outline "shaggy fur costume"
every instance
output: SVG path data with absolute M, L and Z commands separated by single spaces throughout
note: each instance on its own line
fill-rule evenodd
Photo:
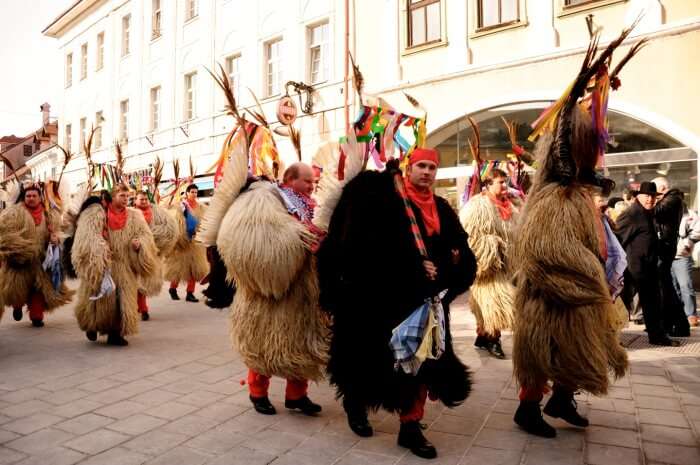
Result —
M 509 220 L 503 220 L 499 214 L 496 207 L 485 193 L 471 198 L 460 212 L 460 220 L 469 237 L 469 246 L 476 256 L 478 265 L 476 279 L 470 290 L 469 305 L 476 318 L 478 324 L 489 334 L 495 334 L 500 330 L 512 328 L 514 320 L 514 287 L 511 283 L 511 275 L 507 256 L 509 245 L 512 239 L 512 229 L 517 220 L 515 211 Z
M 98 204 L 94 204 L 81 213 L 78 219 L 72 254 L 73 265 L 80 279 L 79 298 L 75 308 L 75 316 L 82 331 L 96 331 L 103 334 L 118 333 L 122 336 L 138 333 L 139 320 L 137 294 L 139 280 L 148 281 L 157 270 L 158 252 L 151 232 L 141 212 L 132 208 L 127 209 L 127 223 L 123 229 L 114 231 L 105 228 L 106 217 L 104 209 Z M 104 274 L 108 268 L 116 285 L 116 292 L 93 301 L 88 298 L 98 294 Z M 141 244 L 139 251 L 134 251 L 131 244 L 133 239 L 138 239 Z M 107 231 L 107 240 L 102 234 Z
M 333 322 L 330 358 L 327 369 L 338 396 L 353 405 L 373 409 L 382 407 L 390 411 L 402 411 L 414 405 L 421 385 L 427 385 L 430 393 L 451 408 L 465 400 L 470 390 L 470 378 L 467 368 L 454 353 L 449 325 L 449 303 L 468 288 L 475 276 L 477 262 L 467 244 L 467 238 L 455 213 L 444 199 L 436 197 L 441 233 L 438 237 L 426 237 L 420 212 L 414 208 L 431 260 L 436 264 L 439 273 L 436 283 L 428 280 L 411 232 L 403 204 L 395 190 L 391 173 L 367 171 L 361 173 L 346 185 L 332 216 L 328 233 L 318 252 L 318 265 L 322 307 L 332 314 Z M 447 330 L 445 351 L 439 359 L 425 361 L 416 377 L 395 370 L 393 354 L 389 346 L 392 330 L 428 298 L 444 289 L 449 290 L 443 300 Z M 460 259 L 456 264 L 452 258 L 452 249 L 459 250 Z
M 151 275 L 151 279 L 143 280 L 141 284 L 145 294 L 150 297 L 158 295 L 163 287 L 163 265 L 162 260 L 170 254 L 175 245 L 177 239 L 178 225 L 174 217 L 167 212 L 163 207 L 156 205 L 151 205 L 153 213 L 153 219 L 149 226 L 157 249 L 159 258 L 156 262 L 156 267 Z
M 178 228 L 177 237 L 173 249 L 165 258 L 165 270 L 164 277 L 167 282 L 177 281 L 186 281 L 192 278 L 200 282 L 207 274 L 209 267 L 206 255 L 206 247 L 202 244 L 188 238 L 184 215 L 179 204 L 169 209 L 169 213 L 174 217 Z M 191 211 L 197 219 L 201 220 L 205 212 L 205 207 L 200 204 Z
M 32 216 L 22 204 L 14 204 L 0 213 L 0 308 L 7 306 L 24 306 L 28 302 L 30 294 L 35 290 L 42 294 L 46 303 L 45 311 L 49 312 L 71 301 L 74 293 L 62 282 L 58 290 L 54 290 L 50 277 L 43 269 L 42 264 L 45 256 L 50 234 L 47 225 L 47 217 L 53 231 L 59 233 L 60 215 L 55 212 L 48 212 L 39 226 L 35 226 Z
M 278 376 L 286 378 L 318 380 L 322 378 L 328 350 L 327 322 L 318 305 L 318 286 L 313 255 L 309 251 L 314 238 L 305 226 L 288 213 L 273 184 L 266 181 L 257 181 L 241 193 L 223 218 L 217 241 L 217 248 L 228 271 L 228 278 L 236 283 L 237 289 L 230 315 L 232 341 L 247 366 L 257 372 L 267 376 Z
M 612 302 L 600 254 L 598 225 L 599 218 L 587 186 L 575 181 L 568 185 L 560 184 L 552 174 L 556 170 L 552 157 L 548 156 L 553 140 L 551 134 L 545 134 L 538 142 L 537 150 L 540 169 L 534 186 L 531 191 L 513 243 L 513 253 L 516 276 L 516 324 L 514 335 L 513 360 L 515 375 L 521 385 L 527 389 L 539 389 L 549 378 L 573 391 L 584 390 L 598 396 L 607 394 L 610 371 L 617 377 L 623 376 L 627 367 L 627 354 L 617 339 L 616 329 L 612 324 L 616 311 Z M 591 142 L 590 130 L 584 127 L 573 136 Z M 585 142 L 572 145 L 585 152 Z M 578 118 L 588 117 L 576 109 Z M 595 154 L 589 165 L 595 165 Z

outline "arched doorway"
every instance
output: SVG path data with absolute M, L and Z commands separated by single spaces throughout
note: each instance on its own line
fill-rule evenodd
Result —
M 666 176 L 673 186 L 682 190 L 686 196 L 686 204 L 695 208 L 698 186 L 697 153 L 666 133 L 630 115 L 611 109 L 608 114 L 611 139 L 607 149 L 605 164 L 607 175 L 616 181 L 617 186 L 613 195 L 621 195 L 624 189 L 634 189 L 643 181 L 647 181 L 659 176 Z M 441 154 L 441 165 L 435 192 L 447 198 L 455 208 L 461 207 L 461 196 L 471 171 L 472 158 L 469 149 L 468 140 L 473 136 L 471 128 L 465 116 L 431 133 L 428 138 L 428 145 L 437 148 Z M 481 150 L 484 157 L 490 159 L 505 159 L 511 151 L 510 141 L 501 117 L 517 123 L 518 143 L 531 151 L 534 145 L 526 139 L 530 133 L 530 125 L 551 102 L 546 100 L 500 106 L 477 112 L 471 115 L 479 125 L 481 137 Z

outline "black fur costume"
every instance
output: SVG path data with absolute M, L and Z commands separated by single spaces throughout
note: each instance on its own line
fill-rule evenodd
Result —
M 455 356 L 449 325 L 449 302 L 468 289 L 475 277 L 476 259 L 467 244 L 467 237 L 455 213 L 443 198 L 436 197 L 441 229 L 440 237 L 427 238 L 420 213 L 414 208 L 430 257 L 438 269 L 438 279 L 435 283 L 428 280 L 413 238 L 403 204 L 394 187 L 391 174 L 386 172 L 365 171 L 347 184 L 332 217 L 328 233 L 318 253 L 318 266 L 322 307 L 333 316 L 333 329 L 328 368 L 331 383 L 336 386 L 338 398 L 343 397 L 347 405 L 372 409 L 382 407 L 390 411 L 400 411 L 410 408 L 417 398 L 419 385 L 426 384 L 430 393 L 451 408 L 465 400 L 470 391 L 470 377 L 467 367 Z M 449 290 L 443 301 L 447 327 L 445 352 L 439 360 L 426 360 L 416 377 L 394 370 L 394 360 L 389 344 L 393 329 L 413 312 L 424 300 L 444 289 Z M 459 249 L 460 261 L 453 264 L 452 249 Z

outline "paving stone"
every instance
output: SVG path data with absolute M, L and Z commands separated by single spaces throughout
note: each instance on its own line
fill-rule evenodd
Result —
M 55 427 L 74 434 L 77 435 L 82 435 L 94 430 L 98 429 L 111 423 L 115 420 L 92 413 L 88 413 L 62 422 L 55 425 Z
M 239 446 L 209 463 L 208 465 L 269 465 L 277 456 L 270 454 L 257 450 L 253 450 Z
M 102 378 L 83 384 L 77 386 L 77 388 L 86 391 L 93 393 L 98 393 L 122 384 L 121 382 L 104 378 Z
M 685 417 L 681 412 L 662 410 L 647 409 L 639 408 L 639 415 L 640 423 L 670 426 L 684 428 L 688 428 L 689 426 Z
M 685 410 L 691 420 L 700 420 L 700 406 L 686 406 L 684 410 Z
M 499 430 L 487 428 L 483 428 L 476 437 L 474 444 L 478 446 L 521 451 L 525 448 L 528 438 L 527 434 L 517 431 L 511 431 Z
M 597 410 L 591 410 L 588 418 L 591 425 L 595 425 L 618 429 L 637 430 L 637 423 L 634 415 L 615 412 L 609 412 Z
M 9 422 L 13 420 L 13 419 L 14 418 L 3 415 L 0 415 L 0 425 L 2 425 Z
M 51 393 L 48 391 L 36 388 L 29 388 L 27 389 L 23 389 L 16 391 L 11 392 L 0 395 L 0 401 L 6 402 L 10 404 L 16 404 L 35 399 L 40 399 L 42 400 Z
M 438 455 L 451 456 L 462 456 L 467 449 L 473 442 L 473 436 L 454 435 L 454 434 L 438 432 L 427 432 L 426 436 L 430 442 L 432 442 L 438 451 Z M 395 435 L 392 435 L 392 438 L 395 442 L 397 439 Z
M 517 450 L 494 449 L 485 447 L 474 446 L 469 449 L 468 453 L 458 465 L 520 465 L 522 452 Z
M 586 436 L 586 429 L 573 427 L 559 419 L 548 419 L 548 422 L 557 430 L 557 435 L 555 439 L 543 438 L 532 436 L 529 437 L 529 446 L 535 445 L 544 446 L 561 449 L 569 449 L 573 451 L 579 451 L 583 450 Z
M 182 395 L 161 389 L 155 389 L 139 394 L 129 399 L 131 401 L 150 407 L 158 406 L 181 397 Z
M 635 384 L 632 389 L 636 395 L 663 397 L 677 398 L 678 395 L 671 386 L 659 386 L 640 384 Z
M 7 423 L 2 426 L 3 429 L 26 435 L 60 422 L 64 421 L 64 418 L 44 413 L 39 413 L 26 417 Z
M 176 447 L 170 451 L 154 459 L 147 462 L 147 465 L 199 465 L 203 464 L 212 458 L 212 456 L 203 452 L 185 447 Z
M 17 418 L 29 416 L 39 412 L 49 410 L 52 406 L 52 405 L 42 400 L 36 399 L 32 399 L 12 405 L 3 409 L 1 413 L 6 416 Z
M 678 428 L 666 426 L 642 424 L 641 429 L 642 437 L 644 441 L 677 445 L 696 446 L 698 443 L 691 430 L 686 428 Z
M 187 415 L 169 423 L 163 427 L 163 430 L 176 433 L 183 434 L 190 436 L 196 436 L 218 425 L 218 421 L 194 415 Z
M 253 435 L 241 443 L 241 446 L 254 450 L 275 455 L 280 455 L 294 448 L 307 438 L 305 435 L 267 429 Z
M 259 414 L 253 410 L 249 410 L 219 425 L 217 428 L 227 431 L 253 435 L 262 430 L 271 426 L 281 420 L 276 416 L 268 416 Z M 343 430 L 348 430 L 347 423 L 344 419 L 343 422 L 344 426 Z
M 84 399 L 79 399 L 54 408 L 48 411 L 48 413 L 68 418 L 72 418 L 95 410 L 103 406 L 104 404 L 96 402 L 83 398 Z
M 631 374 L 630 378 L 633 384 L 642 384 L 662 386 L 672 386 L 671 381 L 665 376 L 651 375 Z
M 608 391 L 608 396 L 612 398 L 617 399 L 632 400 L 633 398 L 632 394 L 632 390 L 628 388 L 623 388 L 611 387 Z
M 65 443 L 66 447 L 91 455 L 95 455 L 122 443 L 130 439 L 130 436 L 105 429 L 99 429 L 86 434 Z
M 87 460 L 79 464 L 82 465 L 140 465 L 144 463 L 148 460 L 148 457 L 135 451 L 128 450 L 120 447 L 116 447 L 94 456 Z
M 593 443 L 617 446 L 635 448 L 639 445 L 638 433 L 634 431 L 622 429 L 616 429 L 599 426 L 590 425 L 586 430 L 586 439 L 589 443 Z
M 89 393 L 76 388 L 70 388 L 56 391 L 47 396 L 42 399 L 45 401 L 58 406 L 86 397 Z
M 484 427 L 490 428 L 508 430 L 517 430 L 519 427 L 515 423 L 513 419 L 513 415 L 494 412 L 489 416 L 487 421 Z
M 308 465 L 332 465 L 336 461 L 325 456 L 313 455 L 307 455 L 294 450 L 276 458 L 270 465 L 297 465 L 301 464 Z M 438 465 L 442 465 L 443 461 L 438 461 Z M 403 460 L 398 463 L 404 465 Z
M 0 446 L 0 465 L 11 464 L 15 463 L 25 457 L 26 455 L 17 451 Z
M 0 444 L 5 444 L 3 443 L 9 442 L 20 437 L 20 435 L 16 433 L 12 432 L 2 429 L 0 429 Z
M 47 428 L 3 444 L 7 447 L 32 455 L 38 454 L 46 450 L 60 445 L 75 437 L 71 434 L 57 429 Z
M 483 425 L 483 420 L 479 419 L 474 419 L 467 417 L 462 417 L 445 414 L 438 417 L 431 425 L 429 430 L 434 431 L 463 435 L 475 435 Z
M 360 441 L 360 438 L 353 433 L 345 434 L 334 434 L 321 432 L 306 439 L 298 446 L 293 450 L 306 456 L 321 456 L 335 460 L 344 454 Z
M 635 397 L 635 402 L 637 406 L 646 408 L 647 407 L 651 407 L 654 409 L 664 410 L 668 410 L 681 411 L 681 404 L 679 398 L 669 398 L 639 395 Z
M 208 391 L 197 391 L 183 396 L 178 399 L 178 401 L 183 403 L 193 405 L 202 408 L 210 405 L 214 403 L 224 397 L 224 395 Z
M 173 401 L 165 403 L 147 410 L 144 413 L 157 417 L 169 420 L 174 420 L 188 414 L 198 410 L 198 408 L 194 406 Z
M 696 447 L 689 447 L 677 445 L 670 445 L 654 443 L 644 443 L 644 449 L 647 459 L 674 465 L 697 465 L 700 461 L 700 450 Z
M 533 444 L 528 447 L 525 454 L 523 465 L 583 465 L 583 451 L 572 451 L 571 449 L 563 448 L 549 447 L 543 444 Z
M 203 383 L 190 379 L 186 379 L 173 383 L 164 385 L 163 389 L 173 392 L 181 394 L 188 394 L 197 391 L 203 390 L 206 385 Z
M 158 456 L 163 454 L 190 439 L 187 435 L 168 432 L 158 429 L 140 435 L 120 446 L 140 453 L 154 456 Z
M 141 412 L 148 409 L 148 407 L 139 403 L 126 400 L 128 401 L 121 401 L 96 410 L 95 413 L 100 415 L 118 419 L 123 419 Z
M 154 429 L 167 423 L 166 420 L 143 414 L 137 414 L 111 424 L 106 428 L 119 432 L 131 435 L 138 435 Z
M 335 465 L 385 465 L 392 464 L 396 461 L 396 457 L 392 456 L 362 451 L 353 449 L 341 458 Z
M 237 416 L 250 409 L 251 408 L 232 404 L 226 404 L 219 402 L 197 411 L 196 415 L 222 422 L 226 421 Z
M 83 460 L 86 456 L 83 454 L 73 450 L 61 447 L 56 447 L 45 451 L 38 455 L 30 456 L 14 465 L 72 465 Z
M 195 374 L 203 372 L 211 368 L 212 367 L 208 364 L 197 362 L 193 362 L 182 365 L 173 368 L 177 371 L 189 374 Z
M 642 459 L 639 449 L 620 447 L 608 445 L 596 444 L 590 444 L 586 450 L 586 454 L 585 463 L 589 465 L 641 465 Z
M 300 413 L 293 413 L 286 415 L 281 415 L 279 421 L 270 426 L 270 428 L 279 431 L 301 434 L 308 436 L 315 434 L 321 431 L 331 420 L 325 412 L 317 416 L 307 416 Z M 196 413 L 199 415 L 200 411 Z
M 237 433 L 232 433 L 215 429 L 213 429 L 196 436 L 183 444 L 186 447 L 203 451 L 206 453 L 217 455 L 222 455 L 250 438 L 249 436 Z
M 172 370 L 165 370 L 148 377 L 146 379 L 159 384 L 164 384 L 171 383 L 179 381 L 188 377 L 187 373 L 180 372 L 170 369 Z

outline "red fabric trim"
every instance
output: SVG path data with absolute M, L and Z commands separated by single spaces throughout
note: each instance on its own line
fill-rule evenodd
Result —
M 145 209 L 139 208 L 143 214 L 144 217 L 148 225 L 152 224 L 153 216 L 153 212 L 152 208 L 149 204 Z
M 34 208 L 28 207 L 25 203 L 25 207 L 32 217 L 34 222 L 35 226 L 39 226 L 42 222 L 44 217 L 44 208 L 42 204 L 40 204 Z
M 433 192 L 429 190 L 424 192 L 418 191 L 412 183 L 409 181 L 404 183 L 407 196 L 419 209 L 426 229 L 427 236 L 431 236 L 434 234 L 440 234 L 440 221 Z
M 497 209 L 501 218 L 506 221 L 510 220 L 512 216 L 512 204 L 507 197 L 503 200 L 497 198 L 497 197 L 487 190 L 486 189 L 485 194 L 494 205 Z
M 126 224 L 128 215 L 125 207 L 120 211 L 116 210 L 112 204 L 110 204 L 107 211 L 107 220 L 108 228 L 113 231 L 120 230 L 124 228 Z

